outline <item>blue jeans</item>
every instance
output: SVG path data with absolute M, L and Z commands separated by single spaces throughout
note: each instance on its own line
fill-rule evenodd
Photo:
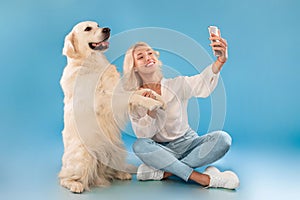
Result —
M 187 182 L 194 168 L 201 167 L 208 164 L 212 163 L 224 156 L 229 149 L 231 145 L 231 139 L 230 135 L 223 131 L 215 131 L 202 136 L 198 136 L 196 132 L 190 129 L 185 134 L 185 135 L 173 141 L 164 143 L 158 143 L 151 139 L 147 138 L 138 138 L 133 145 L 133 150 L 137 156 L 147 165 L 164 171 L 169 172 L 181 178 Z

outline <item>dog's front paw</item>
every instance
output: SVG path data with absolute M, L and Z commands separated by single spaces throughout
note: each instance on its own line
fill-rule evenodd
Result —
M 145 101 L 144 101 L 139 105 L 146 108 L 151 111 L 154 110 L 158 109 L 160 108 L 165 110 L 165 106 L 164 102 L 160 101 L 156 99 L 153 99 L 145 97 Z
M 163 100 L 160 95 L 153 91 L 148 89 L 140 89 L 142 90 L 135 91 L 135 92 L 131 98 L 130 103 L 133 105 L 138 105 L 143 107 L 146 108 L 151 111 L 156 109 L 160 108 L 164 110 L 166 109 L 166 105 L 164 101 Z M 151 91 L 155 98 L 150 98 L 142 96 L 144 92 L 148 92 Z
M 82 183 L 77 181 L 73 181 L 67 180 L 69 181 L 65 180 L 62 180 L 61 183 L 61 185 L 65 187 L 71 191 L 71 192 L 76 193 L 82 193 L 84 191 L 84 187 Z
M 71 186 L 70 189 L 71 192 L 76 193 L 82 193 L 84 190 L 83 184 L 79 182 L 74 181 Z

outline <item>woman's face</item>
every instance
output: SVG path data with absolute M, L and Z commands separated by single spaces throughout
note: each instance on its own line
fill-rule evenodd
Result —
M 158 60 L 155 54 L 155 53 L 150 47 L 146 46 L 140 46 L 136 47 L 133 53 L 134 61 L 134 68 L 140 73 L 152 73 L 156 71 L 158 66 Z

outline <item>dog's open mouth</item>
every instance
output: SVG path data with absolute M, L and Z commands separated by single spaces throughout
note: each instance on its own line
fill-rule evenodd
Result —
M 92 43 L 94 42 L 89 43 L 89 47 L 94 50 L 104 50 L 108 48 L 109 46 L 108 38 L 110 37 L 108 37 L 102 41 L 97 43 Z

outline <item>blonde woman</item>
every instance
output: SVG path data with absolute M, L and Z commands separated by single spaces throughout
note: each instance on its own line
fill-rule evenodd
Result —
M 123 69 L 124 73 L 124 88 L 128 90 L 136 90 L 148 88 L 148 92 L 142 93 L 146 97 L 155 99 L 159 94 L 166 104 L 166 110 L 159 109 L 151 111 L 140 108 L 135 109 L 135 111 L 130 113 L 132 127 L 137 139 L 133 145 L 133 149 L 135 153 L 144 163 L 138 167 L 137 180 L 161 180 L 173 175 L 177 176 L 186 181 L 191 180 L 203 186 L 221 188 L 234 189 L 239 186 L 239 180 L 237 175 L 231 171 L 220 172 L 216 167 L 210 166 L 202 173 L 193 169 L 204 166 L 219 160 L 231 147 L 231 138 L 225 131 L 216 131 L 200 136 L 195 131 L 191 129 L 188 122 L 187 107 L 188 100 L 192 97 L 197 97 L 204 98 L 209 96 L 217 84 L 220 71 L 227 59 L 227 43 L 225 39 L 215 35 L 210 35 L 212 49 L 221 51 L 222 55 L 218 57 L 216 61 L 207 67 L 199 74 L 189 77 L 185 76 L 181 76 L 171 79 L 164 78 L 161 69 L 161 62 L 158 58 L 158 52 L 154 51 L 149 45 L 143 42 L 137 43 L 129 48 L 125 56 Z M 220 42 L 212 42 L 217 40 Z

